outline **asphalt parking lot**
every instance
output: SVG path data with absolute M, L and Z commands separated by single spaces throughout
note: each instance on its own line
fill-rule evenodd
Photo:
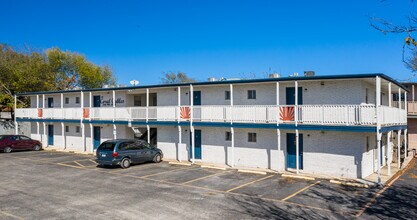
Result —
M 68 153 L 44 151 L 38 152 L 26 151 L 0 155 L 0 219 L 84 219 L 88 218 L 103 219 L 115 218 L 130 219 L 142 218 L 153 219 L 167 218 L 174 219 L 189 219 L 193 218 L 214 219 L 237 219 L 270 218 L 280 219 L 297 218 L 305 219 L 322 218 L 350 219 L 362 215 L 365 206 L 372 211 L 372 202 L 380 189 L 376 188 L 361 188 L 332 184 L 327 180 L 306 180 L 283 177 L 277 173 L 264 175 L 239 172 L 235 170 L 223 170 L 171 164 L 164 162 L 157 164 L 149 163 L 132 166 L 128 169 L 98 167 L 93 156 Z

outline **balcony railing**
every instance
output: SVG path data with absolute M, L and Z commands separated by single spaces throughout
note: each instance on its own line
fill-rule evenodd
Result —
M 270 105 L 239 105 L 233 106 L 213 105 L 205 106 L 180 106 L 124 107 L 120 107 L 114 108 L 110 107 L 90 108 L 57 108 L 39 109 L 33 108 L 16 110 L 16 117 L 21 118 L 67 119 L 104 120 L 148 121 L 188 121 L 190 120 L 202 122 L 221 122 L 262 123 L 273 123 L 271 124 L 284 123 L 316 124 L 327 125 L 345 125 L 349 126 L 362 125 L 376 125 L 376 107 L 372 105 L 301 105 L 297 107 L 292 105 L 284 105 L 280 106 Z M 384 106 L 380 106 L 380 121 L 382 125 L 393 125 L 406 124 L 407 116 L 405 110 L 393 107 Z

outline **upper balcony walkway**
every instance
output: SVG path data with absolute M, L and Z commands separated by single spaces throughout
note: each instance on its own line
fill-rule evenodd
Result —
M 301 105 L 297 106 L 291 105 L 282 105 L 278 106 L 274 105 L 205 105 L 203 106 L 162 106 L 140 107 L 118 107 L 78 108 L 24 108 L 16 109 L 16 117 L 20 119 L 50 119 L 73 120 L 101 120 L 124 121 L 162 121 L 181 122 L 188 121 L 199 122 L 254 123 L 268 124 L 295 123 L 317 125 L 372 126 L 377 126 L 376 108 L 375 105 Z M 407 117 L 406 110 L 394 107 L 380 106 L 378 118 L 381 126 L 404 125 L 407 123 Z

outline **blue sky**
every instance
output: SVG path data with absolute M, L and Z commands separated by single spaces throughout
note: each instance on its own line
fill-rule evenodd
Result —
M 205 80 L 209 77 L 238 77 L 254 73 L 259 77 L 264 77 L 269 70 L 279 72 L 284 77 L 296 72 L 301 73 L 305 70 L 315 70 L 318 75 L 356 73 L 383 72 L 399 80 L 407 79 L 411 74 L 401 62 L 403 35 L 384 35 L 370 27 L 368 16 L 377 16 L 390 19 L 396 22 L 402 21 L 410 10 L 409 0 L 386 0 L 317 1 L 301 0 L 287 1 L 247 0 L 201 1 L 197 0 L 177 1 L 34 1 L 0 0 L 2 9 L 0 16 L 0 42 L 20 48 L 26 45 L 39 49 L 53 47 L 80 52 L 96 64 L 110 64 L 120 84 L 127 84 L 132 79 L 137 79 L 142 84 L 159 84 L 163 72 L 180 70 L 199 80 Z

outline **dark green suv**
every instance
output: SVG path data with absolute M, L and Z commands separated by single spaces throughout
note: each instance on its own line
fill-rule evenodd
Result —
M 142 140 L 128 139 L 118 139 L 114 140 L 109 140 L 102 143 L 98 148 L 96 152 L 96 161 L 100 166 L 107 165 L 119 165 L 123 168 L 128 168 L 131 164 L 136 163 L 142 163 L 152 161 L 158 163 L 162 161 L 163 155 L 162 151 L 159 149 Z

